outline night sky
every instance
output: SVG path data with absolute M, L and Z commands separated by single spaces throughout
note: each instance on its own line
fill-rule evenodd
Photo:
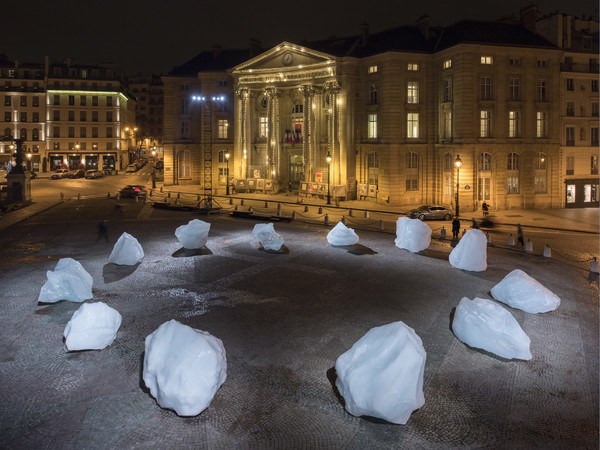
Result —
M 45 55 L 61 60 L 70 57 L 80 63 L 113 62 L 130 73 L 168 73 L 173 66 L 182 64 L 204 50 L 211 49 L 215 43 L 227 48 L 247 48 L 251 37 L 261 40 L 264 48 L 269 48 L 282 41 L 319 40 L 333 35 L 344 36 L 359 34 L 363 22 L 368 22 L 372 33 L 401 25 L 412 24 L 425 12 L 431 16 L 431 25 L 448 25 L 461 19 L 490 20 L 513 14 L 518 18 L 519 8 L 531 3 L 527 0 L 404 1 L 400 0 L 350 0 L 344 1 L 310 0 L 291 2 L 276 0 L 248 1 L 170 1 L 110 0 L 104 1 L 22 0 L 3 3 L 2 9 L 3 22 L 0 49 L 10 59 L 31 62 L 43 62 Z M 543 15 L 556 10 L 580 17 L 598 13 L 598 0 L 539 0 L 538 5 Z

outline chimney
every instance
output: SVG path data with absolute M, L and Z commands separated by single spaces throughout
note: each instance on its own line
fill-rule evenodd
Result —
M 221 53 L 223 48 L 222 47 L 220 44 L 215 44 L 212 49 L 213 53 L 213 59 L 216 59 Z
M 256 56 L 260 53 L 261 49 L 262 43 L 261 41 L 255 38 L 251 38 L 249 42 L 250 42 L 250 56 L 251 58 Z
M 428 40 L 429 39 L 429 35 L 430 17 L 428 14 L 423 14 L 416 22 L 417 27 L 426 40 Z
M 364 46 L 367 44 L 369 35 L 369 26 L 367 22 L 363 22 L 361 25 L 362 30 L 361 35 L 361 45 Z
M 536 22 L 538 18 L 539 12 L 538 8 L 536 4 L 532 4 L 520 9 L 520 17 L 521 25 L 530 31 L 535 32 L 536 30 Z

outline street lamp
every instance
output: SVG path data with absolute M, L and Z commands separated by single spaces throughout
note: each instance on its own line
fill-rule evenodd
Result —
M 226 171 L 226 195 L 228 195 L 230 194 L 229 187 L 229 170 L 228 166 L 229 162 L 230 154 L 231 153 L 227 152 L 225 154 L 226 164 L 227 162 Z
M 459 174 L 460 168 L 462 164 L 462 160 L 460 158 L 458 154 L 457 157 L 454 163 L 457 169 L 456 190 L 456 199 L 455 203 L 456 209 L 456 217 L 460 216 L 459 215 Z
M 326 159 L 328 166 L 328 184 L 327 201 L 327 205 L 331 205 L 330 188 L 331 168 L 331 164 L 332 158 L 330 153 L 328 150 L 328 155 L 327 153 Z
M 27 170 L 31 171 L 32 169 L 31 163 L 32 153 L 27 153 L 28 164 L 27 165 Z

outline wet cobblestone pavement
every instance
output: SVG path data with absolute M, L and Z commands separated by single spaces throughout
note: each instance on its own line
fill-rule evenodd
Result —
M 394 247 L 394 235 L 362 230 L 358 247 L 332 248 L 325 239 L 328 227 L 303 223 L 275 223 L 275 229 L 283 236 L 287 251 L 276 254 L 260 250 L 250 231 L 256 222 L 222 216 L 200 217 L 212 223 L 206 251 L 187 257 L 174 235 L 175 229 L 197 215 L 182 213 L 149 212 L 139 221 L 141 205 L 130 215 L 109 217 L 111 243 L 95 242 L 95 221 L 57 220 L 61 210 L 41 214 L 33 220 L 7 229 L 0 241 L 3 256 L 0 266 L 0 448 L 117 448 L 278 448 L 348 448 L 598 448 L 598 283 L 584 271 L 552 260 L 542 260 L 496 248 L 488 249 L 488 270 L 476 273 L 454 269 L 447 263 L 450 245 L 433 240 L 430 249 L 417 255 Z M 378 419 L 353 417 L 346 412 L 333 387 L 335 359 L 372 327 L 400 320 L 412 327 L 421 338 L 427 353 L 424 384 L 425 406 L 414 412 L 406 425 L 394 425 Z M 185 419 L 159 407 L 145 387 L 141 377 L 145 337 L 170 318 L 210 333 L 222 340 L 227 353 L 227 379 L 208 408 L 201 415 Z M 450 331 L 451 314 L 463 296 L 490 298 L 490 289 L 515 267 L 524 270 L 562 298 L 557 311 L 535 315 L 508 308 L 531 339 L 532 361 L 506 360 L 462 344 Z M 115 343 L 101 351 L 66 353 L 61 335 L 79 303 L 36 304 L 40 288 L 60 257 L 76 258 L 94 278 L 94 301 L 104 301 L 124 316 Z M 135 267 L 117 267 L 107 262 L 113 243 L 124 230 L 136 237 L 144 248 L 145 258 Z

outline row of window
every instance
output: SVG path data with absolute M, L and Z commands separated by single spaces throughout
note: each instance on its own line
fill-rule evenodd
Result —
M 17 118 L 18 118 L 20 122 L 28 122 L 28 113 L 23 111 L 20 112 L 18 116 L 16 116 L 17 112 L 15 110 L 15 116 L 14 120 L 17 121 Z M 10 111 L 5 111 L 4 116 L 4 121 L 7 122 L 11 122 L 13 121 L 12 116 L 12 112 Z M 31 114 L 32 122 L 39 122 L 39 112 L 32 112 Z
M 56 126 L 52 128 L 52 138 L 61 138 L 61 127 Z M 105 136 L 102 137 L 111 138 L 115 136 L 113 127 L 105 127 Z M 95 138 L 99 137 L 99 127 L 91 127 L 91 137 Z M 84 138 L 88 137 L 87 134 L 87 127 L 80 127 L 79 132 L 79 137 Z M 75 127 L 67 127 L 67 137 L 75 137 Z
M 565 130 L 565 146 L 575 146 L 576 141 L 575 138 L 576 132 L 576 128 L 571 126 L 567 126 Z M 597 146 L 600 144 L 599 133 L 599 127 L 590 127 L 590 146 Z M 579 131 L 579 141 L 586 142 L 586 128 L 581 127 Z
M 111 95 L 104 96 L 105 100 L 105 105 L 103 106 L 112 107 L 113 105 L 113 96 Z M 79 106 L 87 106 L 87 95 L 79 95 Z M 95 95 L 91 95 L 91 106 L 99 106 L 99 96 Z M 61 95 L 55 94 L 53 97 L 53 105 L 57 105 L 57 106 L 61 104 Z M 67 104 L 70 106 L 75 106 L 75 95 L 68 95 Z
M 87 151 L 87 143 L 83 142 L 79 143 L 69 142 L 68 145 L 68 150 L 73 151 Z M 54 142 L 52 146 L 52 151 L 60 151 L 61 147 L 60 142 Z M 112 142 L 107 142 L 103 144 L 105 145 L 105 150 L 113 150 L 114 148 Z M 91 150 L 97 151 L 99 148 L 99 144 L 96 142 L 91 142 Z
M 492 56 L 480 56 L 480 63 L 483 65 L 491 65 L 495 62 Z M 521 57 L 509 57 L 508 62 L 509 66 L 517 67 L 521 65 Z M 536 66 L 539 68 L 548 68 L 548 59 L 536 59 Z M 447 58 L 442 63 L 442 69 L 448 69 L 452 68 L 452 58 Z
M 566 90 L 569 91 L 574 91 L 575 89 L 575 80 L 572 78 L 567 78 L 566 81 Z M 598 84 L 598 80 L 597 79 L 594 79 L 590 80 L 590 86 L 591 92 L 599 92 Z M 581 87 L 582 90 L 585 90 L 585 85 L 582 84 Z
M 52 121 L 61 121 L 64 116 L 60 110 L 52 110 Z M 79 122 L 86 122 L 88 115 L 88 111 L 79 111 Z M 91 111 L 91 122 L 99 122 L 99 111 Z M 74 110 L 69 110 L 71 111 L 67 111 L 67 121 L 75 121 L 75 117 L 76 115 Z M 112 111 L 106 111 L 105 116 L 106 122 L 113 122 L 114 116 Z
M 39 96 L 34 96 L 30 97 L 26 96 L 20 96 L 20 103 L 19 101 L 20 106 L 27 107 L 28 105 L 28 98 L 30 98 L 33 100 L 31 102 L 33 107 L 39 107 L 40 105 Z M 5 95 L 4 98 L 4 106 L 10 106 L 14 105 L 12 100 L 13 96 L 11 95 Z

